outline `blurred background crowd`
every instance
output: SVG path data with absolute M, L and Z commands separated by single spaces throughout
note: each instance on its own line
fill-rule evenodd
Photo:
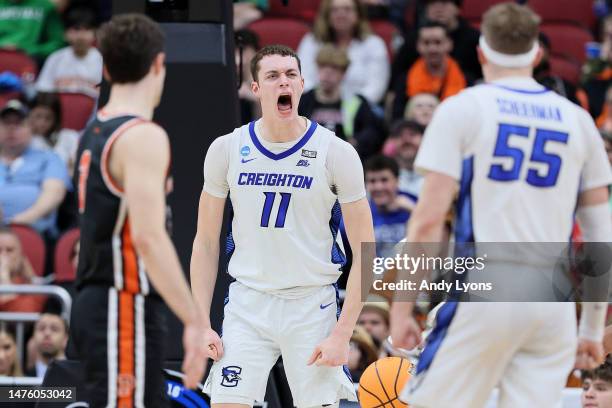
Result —
M 260 110 L 251 89 L 250 61 L 260 47 L 278 42 L 293 47 L 299 54 L 305 86 L 298 112 L 335 132 L 337 136 L 351 143 L 362 158 L 377 242 L 397 242 L 405 236 L 407 222 L 419 196 L 423 178 L 412 168 L 424 133 L 438 105 L 447 98 L 483 80 L 477 53 L 481 15 L 496 0 L 290 0 L 286 7 L 281 0 L 234 0 L 235 45 L 241 125 L 259 117 Z M 59 285 L 71 292 L 78 255 L 77 215 L 72 177 L 76 150 L 81 132 L 97 108 L 103 61 L 96 47 L 96 28 L 111 17 L 111 5 L 109 0 L 0 0 L 0 226 L 0 285 Z M 588 110 L 598 125 L 612 161 L 612 0 L 528 0 L 528 4 L 542 17 L 540 44 L 545 54 L 533 73 L 538 82 Z M 38 313 L 36 319 L 18 337 L 13 323 L 0 321 L 0 375 L 42 375 L 50 359 L 63 357 L 67 331 L 58 306 L 41 295 L 0 293 L 0 312 Z M 379 357 L 395 353 L 388 343 L 389 309 L 385 299 L 372 299 L 365 307 L 351 341 L 350 368 L 356 382 L 364 368 Z M 425 327 L 431 304 L 420 317 Z

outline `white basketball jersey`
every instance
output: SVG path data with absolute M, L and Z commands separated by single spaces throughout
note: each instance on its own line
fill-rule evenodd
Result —
M 610 169 L 602 140 L 591 119 L 586 112 L 566 99 L 542 87 L 530 78 L 513 78 L 469 88 L 441 104 L 426 132 L 416 163 L 417 167 L 450 175 L 460 181 L 457 211 L 456 240 L 466 242 L 568 242 L 572 231 L 577 198 L 580 191 L 609 185 L 612 180 Z
M 335 135 L 315 122 L 309 122 L 306 134 L 290 148 L 280 153 L 274 153 L 264 146 L 265 142 L 259 138 L 253 122 L 235 130 L 230 136 L 227 179 L 232 210 L 231 230 L 227 243 L 227 249 L 230 256 L 228 271 L 234 278 L 249 287 L 257 290 L 291 296 L 292 291 L 295 295 L 303 294 L 304 290 L 334 283 L 339 277 L 345 258 L 335 241 L 341 218 L 340 205 L 328 182 L 326 163 L 326 158 L 330 144 Z

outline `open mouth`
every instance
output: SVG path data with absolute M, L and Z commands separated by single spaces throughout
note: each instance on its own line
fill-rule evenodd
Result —
M 292 100 L 290 95 L 280 95 L 278 99 L 277 105 L 280 112 L 290 112 L 292 108 Z

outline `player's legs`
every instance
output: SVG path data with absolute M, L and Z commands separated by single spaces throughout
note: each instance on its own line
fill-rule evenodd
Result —
M 164 393 L 162 368 L 163 360 L 163 322 L 153 322 L 156 318 L 154 313 L 150 318 L 146 315 L 153 310 L 161 310 L 161 305 L 152 307 L 143 296 L 117 291 L 113 288 L 92 286 L 84 289 L 77 295 L 73 307 L 75 311 L 71 333 L 74 337 L 75 345 L 84 367 L 86 388 L 90 407 L 167 407 L 167 400 Z
M 307 362 L 317 345 L 331 333 L 337 321 L 337 296 L 335 288 L 331 285 L 322 288 L 313 294 L 301 299 L 285 299 L 280 321 L 279 340 L 283 357 L 284 366 L 294 403 L 299 408 L 333 406 L 341 399 L 347 399 L 356 401 L 353 384 L 347 369 L 343 367 L 320 367 L 315 365 L 307 366 Z
M 211 396 L 211 402 L 214 407 L 229 406 L 227 407 L 252 406 L 256 401 L 263 401 L 270 371 L 280 355 L 280 350 L 270 335 L 274 321 L 275 312 L 279 307 L 275 302 L 274 297 L 252 290 L 235 281 L 230 287 L 227 302 L 224 309 L 224 317 L 222 335 L 224 350 L 224 355 L 219 361 L 214 363 L 205 385 L 205 392 Z
M 442 306 L 437 315 L 436 324 L 430 336 L 417 366 L 417 373 L 409 382 L 400 395 L 400 399 L 415 407 L 433 408 L 451 406 L 476 408 L 484 406 L 492 389 L 499 381 L 508 363 L 528 334 L 519 328 L 530 323 L 529 311 L 522 304 L 502 303 L 447 303 Z
M 504 372 L 500 385 L 500 391 L 499 408 L 510 408 L 526 406 L 543 407 L 555 407 L 562 400 L 562 391 L 573 364 L 576 347 L 576 322 L 573 303 L 541 303 L 539 307 L 543 322 L 542 326 L 529 339 L 515 355 Z

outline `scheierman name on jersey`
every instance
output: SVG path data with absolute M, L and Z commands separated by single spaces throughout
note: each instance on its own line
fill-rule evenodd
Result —
M 257 173 L 243 172 L 238 175 L 238 185 L 243 185 L 250 186 L 248 185 L 261 186 L 277 186 L 310 189 L 313 181 L 313 177 L 291 174 L 269 173 Z

